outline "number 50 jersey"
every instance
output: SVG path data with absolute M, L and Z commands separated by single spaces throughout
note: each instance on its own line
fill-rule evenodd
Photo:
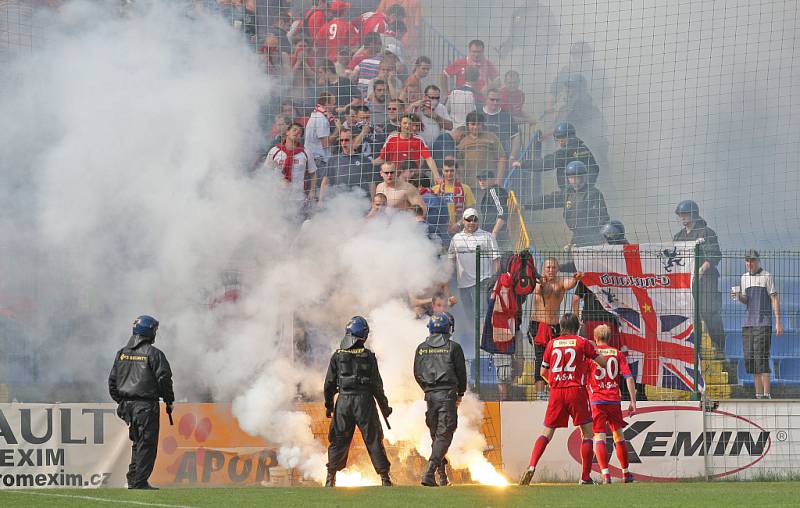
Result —
M 601 367 L 593 362 L 588 362 L 592 371 L 589 381 L 589 389 L 590 399 L 592 403 L 613 402 L 620 402 L 620 379 L 631 377 L 632 374 L 625 355 L 615 348 L 608 346 L 603 346 L 596 349 L 597 354 L 606 358 L 606 367 Z
M 557 337 L 548 343 L 543 358 L 542 367 L 549 369 L 549 383 L 552 388 L 563 388 L 585 386 L 591 373 L 593 363 L 587 361 L 595 358 L 597 354 L 594 344 L 582 337 L 575 335 L 566 335 Z

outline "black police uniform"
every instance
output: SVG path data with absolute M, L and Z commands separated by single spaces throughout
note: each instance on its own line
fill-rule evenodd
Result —
M 384 417 L 388 417 L 392 410 L 384 393 L 383 384 L 374 353 L 364 346 L 364 340 L 347 334 L 340 344 L 340 348 L 332 355 L 324 384 L 324 397 L 327 416 L 333 415 L 329 431 L 328 465 L 329 483 L 332 475 L 346 467 L 349 450 L 356 426 L 358 426 L 375 470 L 382 478 L 384 485 L 390 485 L 389 476 L 390 465 L 383 443 L 383 432 L 376 406 L 376 400 Z M 334 395 L 339 394 L 334 407 Z
M 427 404 L 426 421 L 433 443 L 426 476 L 432 476 L 436 469 L 443 465 L 444 458 L 451 443 L 457 426 L 457 399 L 465 393 L 467 385 L 467 372 L 463 350 L 459 344 L 451 340 L 449 334 L 432 334 L 416 348 L 414 359 L 414 375 L 417 382 L 424 392 Z
M 572 232 L 571 244 L 578 246 L 596 245 L 604 243 L 600 232 L 601 228 L 610 220 L 603 194 L 597 189 L 589 185 L 585 185 L 577 191 L 571 186 L 564 190 L 559 190 L 543 196 L 535 202 L 524 207 L 528 209 L 538 210 L 564 207 L 563 216 L 567 226 Z
M 592 151 L 587 147 L 583 141 L 578 138 L 570 138 L 566 146 L 557 150 L 541 159 L 535 159 L 530 162 L 532 172 L 542 172 L 556 170 L 556 175 L 557 183 L 560 190 L 565 190 L 568 186 L 565 174 L 566 167 L 570 162 L 577 161 L 583 162 L 589 172 L 586 176 L 589 187 L 593 187 L 596 183 L 600 170 Z
M 132 442 L 132 452 L 127 479 L 129 488 L 149 488 L 148 480 L 152 472 L 156 460 L 159 430 L 159 397 L 169 404 L 174 402 L 171 368 L 163 352 L 153 345 L 154 338 L 133 334 L 125 347 L 118 351 L 108 380 L 110 396 L 118 403 L 117 415 L 129 425 L 129 437 Z
M 690 232 L 684 228 L 674 235 L 674 241 L 692 241 L 700 239 L 705 241 L 699 245 L 699 258 L 696 262 L 701 265 L 708 260 L 710 266 L 700 277 L 699 295 L 700 299 L 698 303 L 701 316 L 718 355 L 724 355 L 725 337 L 723 322 L 721 317 L 722 295 L 718 287 L 720 274 L 717 267 L 722 257 L 717 235 L 707 224 L 704 219 L 699 218 L 694 221 L 693 227 Z

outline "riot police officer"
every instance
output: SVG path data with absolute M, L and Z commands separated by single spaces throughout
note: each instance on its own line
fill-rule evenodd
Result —
M 416 349 L 414 360 L 414 375 L 417 382 L 424 392 L 427 405 L 426 420 L 432 439 L 432 451 L 421 482 L 425 486 L 437 486 L 435 472 L 439 469 L 441 485 L 447 485 L 444 458 L 451 443 L 457 426 L 457 407 L 466 390 L 467 384 L 466 365 L 463 350 L 457 342 L 450 340 L 454 330 L 454 321 L 445 313 L 437 313 L 432 316 L 428 324 L 430 334 Z
M 355 316 L 348 323 L 339 349 L 335 351 L 331 358 L 324 385 L 324 393 L 326 417 L 333 418 L 330 425 L 326 487 L 334 487 L 337 472 L 346 467 L 349 450 L 356 426 L 358 426 L 376 472 L 380 475 L 383 486 L 393 486 L 389 475 L 390 465 L 383 443 L 383 433 L 376 406 L 376 400 L 384 417 L 388 418 L 392 411 L 385 394 L 375 355 L 363 345 L 369 334 L 368 322 L 362 316 Z M 339 394 L 334 407 L 334 395 Z
M 699 287 L 699 311 L 716 351 L 715 356 L 720 359 L 724 358 L 725 336 L 724 328 L 721 316 L 722 294 L 719 290 L 718 286 L 720 274 L 717 267 L 722 257 L 717 235 L 707 224 L 701 216 L 698 204 L 691 200 L 683 200 L 676 207 L 675 212 L 683 226 L 681 230 L 674 235 L 674 241 L 687 241 L 704 240 L 699 245 Z
M 588 187 L 594 187 L 598 177 L 600 169 L 592 152 L 576 134 L 576 130 L 573 124 L 566 122 L 561 122 L 555 126 L 553 135 L 560 148 L 540 159 L 533 159 L 531 168 L 533 172 L 542 172 L 555 170 L 559 189 L 563 191 L 568 188 L 566 169 L 569 164 L 574 161 L 581 161 L 587 169 L 586 178 Z
M 126 346 L 117 352 L 108 382 L 110 395 L 118 404 L 117 414 L 129 427 L 129 437 L 132 442 L 132 455 L 127 478 L 129 489 L 158 490 L 147 482 L 153 469 L 157 453 L 160 409 L 159 398 L 165 400 L 167 413 L 171 415 L 174 399 L 171 368 L 163 352 L 153 345 L 159 324 L 155 318 L 145 315 L 137 317 L 133 324 L 132 334 Z
M 564 208 L 563 216 L 567 226 L 572 232 L 573 236 L 570 243 L 575 246 L 597 245 L 601 243 L 600 228 L 610 220 L 603 194 L 596 188 L 588 183 L 588 168 L 582 161 L 572 161 L 566 166 L 565 173 L 569 186 L 563 190 L 558 190 L 543 196 L 535 202 L 524 206 L 529 209 L 538 210 L 553 208 Z

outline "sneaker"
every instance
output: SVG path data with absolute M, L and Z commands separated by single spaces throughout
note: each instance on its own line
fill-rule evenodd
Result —
M 633 474 L 628 473 L 630 474 L 626 474 L 624 477 L 623 483 L 631 483 L 635 482 L 635 479 L 633 475 Z
M 604 476 L 602 480 L 602 484 L 611 484 L 612 482 L 611 476 L 610 475 L 608 476 Z
M 771 395 L 769 394 L 763 394 L 762 397 L 762 399 L 771 399 Z
M 534 474 L 535 468 L 531 467 L 529 467 L 524 473 L 520 479 L 519 481 L 519 485 L 521 486 L 525 486 L 530 485 L 532 479 Z
M 594 485 L 598 484 L 592 479 L 590 478 L 586 480 L 582 479 L 579 481 L 579 485 Z

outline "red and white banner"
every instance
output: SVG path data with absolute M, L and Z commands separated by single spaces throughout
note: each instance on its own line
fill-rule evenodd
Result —
M 694 242 L 677 242 L 666 244 L 607 245 L 576 248 L 573 253 L 576 269 L 584 273 L 583 284 L 592 291 L 604 308 L 618 318 L 620 341 L 627 349 L 631 368 L 638 382 L 666 388 L 694 391 L 696 376 L 702 390 L 702 376 L 695 369 L 694 304 L 691 283 L 694 270 Z

